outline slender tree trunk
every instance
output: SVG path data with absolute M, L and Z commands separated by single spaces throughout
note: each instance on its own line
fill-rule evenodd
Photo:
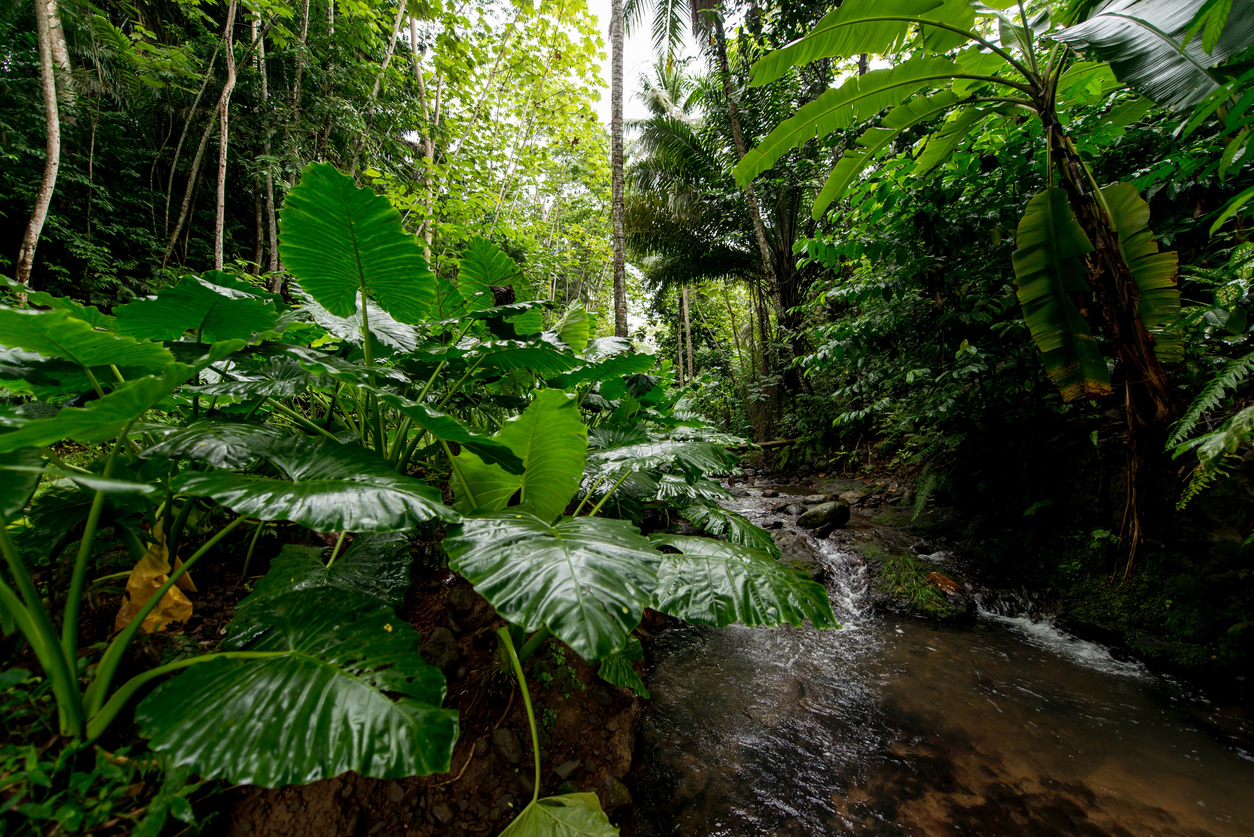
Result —
M 229 144 L 229 115 L 230 99 L 236 80 L 236 67 L 233 49 L 233 29 L 238 0 L 231 0 L 227 15 L 225 47 L 225 54 L 227 66 L 227 78 L 220 100 L 219 124 L 220 128 L 214 239 L 214 269 L 221 270 L 224 264 L 224 238 L 226 173 Z
M 411 17 L 409 21 L 410 42 L 413 68 L 419 92 L 419 98 L 425 124 L 422 132 L 423 154 L 425 162 L 422 179 L 424 195 L 425 215 L 420 226 L 420 233 L 424 240 L 424 258 L 430 263 L 434 226 L 432 216 L 434 204 L 434 194 L 433 171 L 435 146 L 433 133 L 436 129 L 435 118 L 427 99 L 425 83 L 421 67 L 421 61 L 417 48 L 418 38 L 417 17 Z
M 271 156 L 272 148 L 270 127 L 268 123 L 264 127 L 263 153 L 264 159 L 265 209 L 267 219 L 268 241 L 268 272 L 275 275 L 280 269 L 277 238 L 277 226 Z M 259 76 L 263 118 L 268 118 L 269 110 L 267 106 L 269 96 L 267 67 L 264 40 L 264 35 L 260 30 L 258 17 L 253 18 L 253 41 L 256 47 Z M 275 283 L 272 277 L 271 284 Z
M 220 43 L 215 49 L 186 119 L 175 150 L 171 164 L 167 187 L 163 223 L 163 234 L 169 235 L 168 214 L 178 160 L 184 143 L 204 92 L 212 76 L 213 67 L 220 47 Z M 216 110 L 210 118 L 210 129 L 216 117 Z M 194 171 L 189 182 L 188 195 L 191 191 L 190 182 L 196 177 Z M 167 248 L 167 257 L 174 244 Z M 178 236 L 176 232 L 171 241 L 176 240 Z M 203 153 L 203 140 L 202 146 L 197 153 Z M 186 195 L 183 210 L 186 211 Z M 209 136 L 206 131 L 205 137 Z
M 16 269 L 16 280 L 24 285 L 30 286 L 34 257 L 55 189 L 60 160 L 60 120 L 55 76 L 52 27 L 60 27 L 55 0 L 35 3 L 41 87 L 44 104 L 46 135 L 46 152 L 44 169 L 31 216 L 28 223 L 19 254 Z
M 731 78 L 721 13 L 716 13 L 712 16 L 714 23 L 715 43 L 723 90 L 726 99 L 730 124 L 737 153 L 737 161 L 743 159 L 747 151 L 742 131 L 737 107 L 731 86 Z M 764 273 L 771 288 L 776 286 L 776 274 L 767 238 L 759 204 L 753 184 L 749 182 L 745 189 L 746 196 L 763 266 Z
M 616 336 L 624 337 L 628 336 L 625 259 L 624 197 L 623 74 L 623 39 L 624 33 L 623 0 L 612 0 L 610 31 L 612 46 L 612 56 L 611 179 L 612 193 L 611 205 L 613 248 L 613 286 Z
M 328 0 L 327 7 L 327 14 L 328 34 L 333 36 L 335 31 L 335 0 Z
M 302 89 L 306 55 L 306 47 L 309 24 L 310 0 L 303 0 L 303 5 L 300 30 L 298 38 L 298 47 L 295 71 L 295 78 L 293 90 L 293 122 L 299 127 L 302 102 Z
M 255 236 L 254 267 L 251 272 L 255 275 L 259 275 L 263 270 L 262 265 L 265 258 L 265 243 L 264 210 L 258 178 L 254 177 Z
M 676 334 L 677 356 L 678 360 L 677 367 L 679 382 L 682 387 L 685 383 L 685 357 L 682 324 L 682 310 L 683 306 L 681 297 L 679 315 L 676 321 Z
M 682 309 L 683 323 L 687 346 L 687 367 L 688 379 L 690 382 L 695 381 L 694 364 L 694 354 L 690 323 L 689 301 L 687 288 L 685 284 L 682 289 Z
M 61 16 L 58 9 L 56 0 L 40 0 L 46 7 L 49 23 L 49 32 L 53 63 L 61 75 L 57 85 L 59 99 L 65 107 L 70 108 L 76 104 L 76 86 L 68 53 Z
M 381 66 L 376 76 L 372 90 L 367 104 L 365 117 L 366 129 L 359 138 L 350 167 L 350 173 L 355 172 L 360 155 L 367 139 L 376 101 L 379 94 L 397 43 L 401 26 L 405 18 L 406 2 L 400 2 L 391 32 L 390 37 Z

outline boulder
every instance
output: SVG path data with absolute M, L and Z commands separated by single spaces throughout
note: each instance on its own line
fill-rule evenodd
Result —
M 833 501 L 835 498 L 829 494 L 814 494 L 812 495 L 806 495 L 803 499 L 803 503 L 808 506 L 816 505 Z
M 847 504 L 840 502 L 827 502 L 812 507 L 799 516 L 797 523 L 800 527 L 815 529 L 830 523 L 835 528 L 843 528 L 850 519 L 850 509 Z
M 857 504 L 862 498 L 862 493 L 856 489 L 851 489 L 840 494 L 838 499 L 851 506 Z
M 633 800 L 630 791 L 622 781 L 611 775 L 607 775 L 603 783 L 608 796 L 607 813 L 612 813 L 620 809 L 632 806 Z
M 797 472 L 798 477 L 804 478 L 809 476 L 814 472 L 808 463 L 804 463 L 798 467 Z
M 776 490 L 764 490 L 761 495 L 764 498 L 776 498 L 780 496 L 779 492 Z
M 456 639 L 451 631 L 444 627 L 438 627 L 433 630 L 420 649 L 420 654 L 427 663 L 447 674 L 454 671 L 459 658 L 459 654 Z
M 792 504 L 785 507 L 783 511 L 787 514 L 795 516 L 797 515 L 801 515 L 806 512 L 805 506 L 798 504 Z

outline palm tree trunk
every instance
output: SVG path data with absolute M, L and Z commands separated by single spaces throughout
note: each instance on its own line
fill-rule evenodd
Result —
M 613 286 L 616 336 L 627 337 L 628 331 L 625 278 L 624 179 L 623 73 L 623 0 L 612 0 L 610 31 L 612 45 L 611 122 L 611 205 L 613 248 Z
M 35 3 L 41 87 L 44 103 L 46 134 L 46 154 L 43 174 L 20 250 L 16 270 L 16 280 L 24 285 L 30 286 L 34 256 L 55 188 L 60 160 L 60 127 L 52 41 L 53 16 L 58 15 L 55 0 Z M 54 24 L 60 26 L 59 15 Z
M 233 28 L 237 5 L 237 0 L 231 0 L 228 10 L 226 27 L 225 54 L 227 69 L 227 78 L 220 100 L 220 128 L 214 239 L 214 269 L 222 270 L 224 259 L 225 193 L 229 138 L 229 115 L 230 99 L 236 79 L 236 67 L 233 49 Z

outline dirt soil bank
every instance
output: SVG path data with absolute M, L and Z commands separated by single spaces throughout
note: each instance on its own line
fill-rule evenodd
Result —
M 306 785 L 277 789 L 243 787 L 232 791 L 230 817 L 223 832 L 231 837 L 409 837 L 498 834 L 532 798 L 533 761 L 526 714 L 511 677 L 499 674 L 496 629 L 505 623 L 465 581 L 446 571 L 418 568 L 403 615 L 422 635 L 427 660 L 444 668 L 450 684 L 445 706 L 459 708 L 462 732 L 452 758 L 453 773 L 393 780 L 368 779 L 352 773 Z M 599 680 L 595 669 L 552 638 L 525 665 L 541 743 L 542 796 L 573 790 L 596 792 L 612 821 L 617 822 L 630 811 L 630 795 L 620 781 L 629 770 L 641 704 L 630 692 Z

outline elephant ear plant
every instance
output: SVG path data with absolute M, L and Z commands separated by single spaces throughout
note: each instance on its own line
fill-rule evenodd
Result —
M 25 636 L 53 688 L 62 732 L 77 748 L 97 742 L 131 705 L 140 734 L 175 767 L 204 777 L 269 786 L 308 782 L 350 770 L 378 779 L 446 772 L 458 734 L 457 712 L 442 708 L 446 680 L 418 655 L 419 637 L 396 613 L 409 586 L 411 534 L 442 541 L 449 561 L 510 624 L 499 636 L 503 669 L 518 679 L 535 736 L 523 663 L 550 636 L 560 639 L 613 683 L 645 692 L 630 663 L 642 655 L 634 631 L 647 607 L 703 625 L 836 624 L 824 589 L 782 564 L 768 534 L 716 504 L 727 493 L 709 476 L 735 467 L 725 439 L 681 411 L 654 359 L 619 338 L 595 338 L 590 315 L 575 307 L 546 320 L 546 302 L 498 300 L 494 289 L 526 290 L 515 262 L 485 239 L 471 241 L 456 279 L 434 276 L 390 203 L 327 165 L 313 164 L 290 194 L 282 216 L 282 256 L 292 272 L 294 305 L 224 273 L 208 272 L 106 313 L 43 294 L 29 297 L 45 311 L 0 306 L 0 384 L 28 401 L 0 411 L 0 628 Z M 116 683 L 128 647 L 171 590 L 230 543 L 249 561 L 266 530 L 290 535 L 234 616 L 217 651 L 183 657 Z M 79 650 L 80 609 L 90 568 L 119 551 L 138 566 L 151 555 L 170 561 L 166 577 L 148 599 L 127 602 L 129 621 L 108 643 Z M 540 798 L 536 797 L 506 832 L 512 835 L 615 834 L 592 793 Z M 645 537 L 638 521 L 674 512 L 732 540 Z M 58 455 L 66 443 L 106 446 L 103 460 L 80 468 Z M 420 461 L 426 474 L 447 475 L 456 507 L 445 506 L 436 487 L 410 475 Z M 302 529 L 327 536 L 332 548 L 306 546 Z M 58 627 L 51 603 L 64 600 Z

